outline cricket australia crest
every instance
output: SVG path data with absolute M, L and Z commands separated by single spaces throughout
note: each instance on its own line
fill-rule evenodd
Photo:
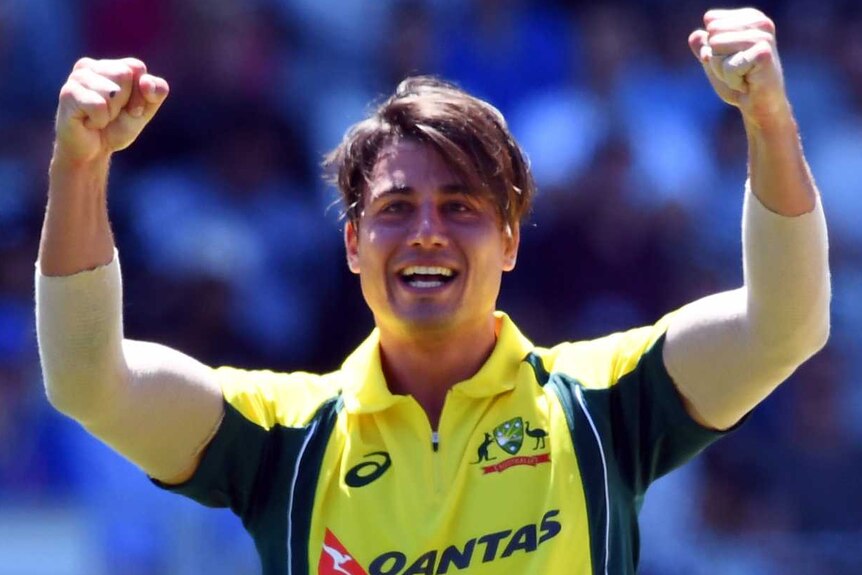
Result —
M 524 435 L 524 425 L 522 417 L 516 417 L 499 425 L 492 431 L 497 444 L 506 452 L 511 455 L 518 453 L 522 446 Z
M 521 417 L 515 417 L 496 426 L 491 433 L 483 432 L 484 437 L 477 449 L 477 459 L 470 464 L 481 465 L 482 474 L 501 473 L 510 468 L 518 466 L 526 466 L 535 467 L 540 464 L 551 462 L 550 453 L 547 449 L 547 441 L 548 433 L 545 429 L 532 427 L 530 421 L 526 421 Z M 536 440 L 531 452 L 544 451 L 527 455 L 517 455 L 521 450 L 525 435 Z M 502 461 L 492 462 L 499 459 L 490 451 L 494 443 L 508 455 Z M 491 464 L 484 465 L 485 461 Z

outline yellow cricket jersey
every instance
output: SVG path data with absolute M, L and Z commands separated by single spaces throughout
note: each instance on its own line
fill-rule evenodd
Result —
M 452 387 L 447 394 L 438 430 L 432 431 L 424 411 L 411 396 L 391 395 L 382 374 L 376 330 L 333 374 L 252 372 L 220 367 L 226 414 L 195 475 L 187 483 L 169 488 L 211 506 L 230 506 L 256 542 L 265 575 L 418 575 L 471 574 L 614 575 L 635 573 L 638 557 L 637 511 L 648 484 L 692 456 L 722 434 L 701 427 L 688 416 L 665 368 L 661 355 L 667 318 L 654 325 L 591 341 L 564 343 L 549 349 L 533 347 L 505 314 L 498 314 L 500 328 L 494 352 L 475 376 Z

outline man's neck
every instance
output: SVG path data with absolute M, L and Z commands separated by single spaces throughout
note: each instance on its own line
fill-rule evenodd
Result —
M 491 354 L 496 342 L 497 320 L 492 315 L 488 321 L 465 329 L 460 327 L 456 333 L 410 336 L 402 336 L 380 328 L 381 357 L 388 387 L 393 394 L 412 395 L 425 411 L 433 430 L 437 429 L 446 394 L 452 386 L 475 375 Z

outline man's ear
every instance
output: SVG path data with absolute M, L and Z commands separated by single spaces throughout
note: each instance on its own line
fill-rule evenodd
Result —
M 345 222 L 344 233 L 344 240 L 348 267 L 352 273 L 359 274 L 360 268 L 359 268 L 358 245 L 359 240 L 358 235 L 358 230 L 355 223 L 349 219 Z
M 513 226 L 507 225 L 503 231 L 504 237 L 503 271 L 511 271 L 515 268 L 519 246 L 520 236 L 520 226 L 517 221 Z

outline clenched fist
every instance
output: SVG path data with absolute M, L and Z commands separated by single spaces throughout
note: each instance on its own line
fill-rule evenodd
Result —
M 61 89 L 55 127 L 56 131 L 55 159 L 71 163 L 87 162 L 106 157 L 129 146 L 153 117 L 168 95 L 169 87 L 165 80 L 147 73 L 146 65 L 139 60 L 131 58 L 116 60 L 96 60 L 85 57 L 76 63 L 67 81 Z
M 739 108 L 745 119 L 758 125 L 771 121 L 782 120 L 791 113 L 785 90 L 783 75 L 776 44 L 775 25 L 764 13 L 752 8 L 736 9 L 707 11 L 704 16 L 704 29 L 693 31 L 689 37 L 689 44 L 694 54 L 702 64 L 708 78 L 718 95 L 726 102 Z

